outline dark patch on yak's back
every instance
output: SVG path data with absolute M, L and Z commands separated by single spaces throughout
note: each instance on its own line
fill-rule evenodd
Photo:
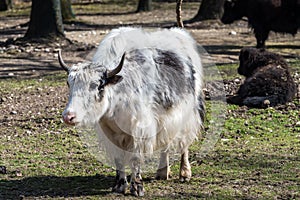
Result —
M 180 73 L 181 72 L 182 74 L 184 69 L 183 64 L 178 57 L 174 52 L 161 50 L 158 49 L 157 51 L 158 55 L 156 58 L 154 58 L 155 63 L 159 65 L 160 66 L 173 68 L 171 69 L 175 70 Z
M 176 53 L 170 51 L 158 50 L 157 51 L 157 56 L 154 57 L 154 61 L 158 69 L 158 73 L 162 81 L 168 85 L 173 89 L 175 89 L 178 94 L 184 92 L 179 89 L 183 89 L 185 83 L 185 78 L 184 63 Z
M 156 95 L 155 100 L 158 104 L 163 106 L 166 110 L 170 108 L 175 104 L 180 101 L 180 100 L 186 93 L 191 91 L 191 89 L 189 77 L 186 77 L 185 72 L 185 64 L 179 56 L 175 53 L 171 51 L 157 50 L 157 55 L 153 58 L 155 63 L 158 70 L 158 74 L 161 81 L 162 85 L 156 87 L 155 91 Z

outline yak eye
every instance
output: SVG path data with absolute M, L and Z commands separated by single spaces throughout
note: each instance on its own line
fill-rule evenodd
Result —
M 89 90 L 91 91 L 95 90 L 98 86 L 98 84 L 94 82 L 93 81 L 90 85 Z

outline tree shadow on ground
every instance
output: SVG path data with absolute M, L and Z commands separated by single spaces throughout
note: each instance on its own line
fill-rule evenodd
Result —
M 300 45 L 296 45 L 286 44 L 277 44 L 275 45 L 267 45 L 267 48 L 284 49 L 300 49 Z
M 251 47 L 255 48 L 254 46 L 250 46 L 234 45 L 227 45 L 221 44 L 223 45 L 203 45 L 203 48 L 210 54 L 215 55 L 219 55 L 221 54 L 231 56 L 239 56 L 240 50 L 244 47 Z M 279 45 L 268 45 L 266 48 L 266 50 L 273 49 L 300 49 L 300 46 L 298 45 L 289 45 L 281 44 L 283 45 L 277 44 Z M 299 55 L 295 54 L 289 54 L 287 55 L 282 55 L 284 58 L 289 59 L 287 58 L 296 59 L 294 58 L 298 59 L 300 58 Z M 225 64 L 224 62 L 223 64 Z
M 59 66 L 57 66 L 53 64 L 57 61 L 55 60 L 38 60 L 41 58 L 25 57 L 21 57 L 7 58 L 9 57 L 0 57 L 2 61 L 0 64 L 0 79 L 15 78 L 30 78 L 37 77 L 49 74 L 50 73 L 62 71 L 62 70 Z M 11 60 L 15 60 L 12 63 Z
M 238 55 L 241 48 L 242 50 L 243 46 L 235 45 L 203 45 L 203 47 L 208 53 L 213 54 L 219 54 L 234 55 Z
M 115 16 L 126 15 L 130 15 L 138 13 L 135 11 L 130 11 L 128 12 L 116 12 L 102 13 L 104 12 L 96 13 L 92 13 L 76 14 L 76 16 Z
M 115 28 L 124 27 L 135 27 L 154 28 L 169 28 L 177 26 L 173 23 L 175 22 L 167 22 L 169 21 L 163 22 L 156 22 L 150 23 L 152 22 L 148 22 L 142 23 L 144 22 L 136 23 L 125 23 L 121 25 L 117 23 L 113 24 L 94 24 L 86 22 L 75 21 L 69 22 L 64 23 L 64 29 L 67 31 L 79 31 L 98 30 L 110 30 Z
M 16 180 L 4 180 L 0 181 L 0 199 L 19 199 L 22 197 L 29 197 L 33 198 L 46 196 L 54 198 L 68 198 L 84 196 L 105 195 L 110 193 L 111 189 L 114 179 L 115 178 L 111 176 L 98 175 L 94 176 L 72 176 L 68 177 L 48 176 L 42 176 L 30 177 L 22 179 Z

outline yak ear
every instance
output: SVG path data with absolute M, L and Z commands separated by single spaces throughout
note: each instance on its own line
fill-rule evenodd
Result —
M 121 80 L 122 82 L 123 77 L 119 75 L 114 75 L 113 77 L 107 78 L 107 84 L 116 84 L 120 82 Z

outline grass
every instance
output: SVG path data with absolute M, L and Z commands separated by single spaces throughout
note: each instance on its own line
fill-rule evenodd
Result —
M 239 75 L 237 72 L 238 65 L 237 63 L 235 64 L 226 64 L 218 66 L 217 67 L 218 69 L 221 73 L 222 77 L 223 77 L 229 80 L 232 79 L 238 78 L 242 78 L 244 76 Z

